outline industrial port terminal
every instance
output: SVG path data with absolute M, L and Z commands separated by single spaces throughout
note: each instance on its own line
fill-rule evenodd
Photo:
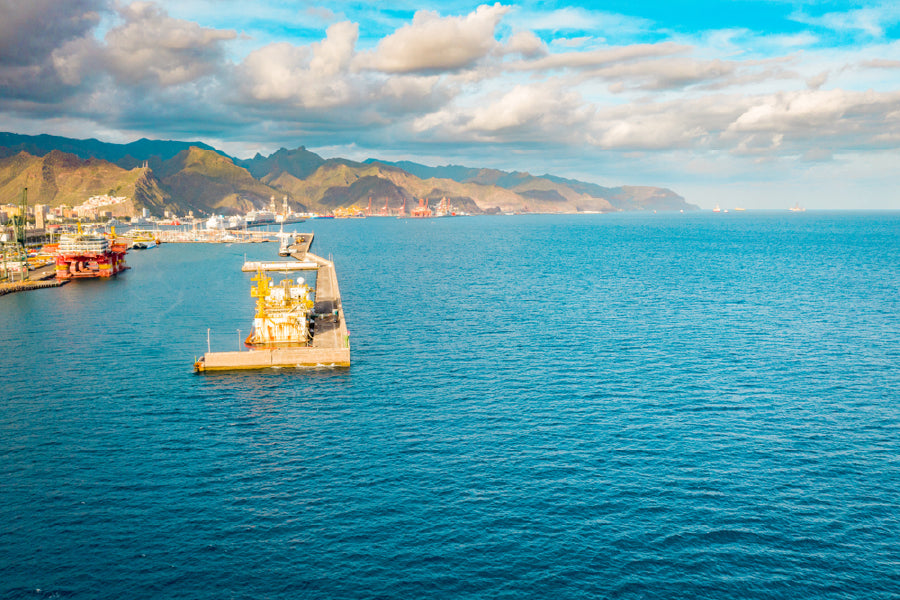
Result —
M 253 279 L 257 284 L 250 294 L 258 300 L 253 330 L 245 342 L 247 351 L 212 352 L 208 344 L 206 353 L 193 364 L 196 372 L 256 369 L 276 367 L 350 367 L 350 345 L 334 263 L 309 251 L 313 238 L 313 233 L 298 233 L 286 244 L 282 244 L 283 252 L 295 261 L 245 262 L 242 271 L 258 273 Z M 295 282 L 286 278 L 273 285 L 268 273 L 308 272 L 313 270 L 316 274 L 315 291 L 308 290 L 301 277 Z

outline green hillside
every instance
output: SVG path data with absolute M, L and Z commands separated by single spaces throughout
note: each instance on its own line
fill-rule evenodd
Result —
M 95 159 L 82 160 L 73 155 L 54 150 L 42 157 L 37 157 L 23 152 L 0 160 L 0 204 L 14 203 L 21 197 L 22 189 L 28 187 L 28 204 L 45 204 L 53 207 L 63 205 L 76 206 L 97 195 L 124 196 L 131 199 L 129 206 L 119 208 L 134 213 L 145 207 L 153 211 L 161 212 L 168 203 L 169 197 L 159 186 L 149 169 L 137 168 L 126 170 L 106 161 Z
M 162 164 L 159 170 L 160 184 L 176 201 L 183 211 L 193 211 L 198 214 L 220 213 L 225 214 L 241 214 L 268 204 L 272 198 L 282 199 L 282 192 L 257 180 L 244 168 L 236 166 L 231 159 L 209 150 L 191 147 Z

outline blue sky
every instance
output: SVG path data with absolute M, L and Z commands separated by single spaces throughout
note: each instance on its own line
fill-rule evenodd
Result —
M 726 0 L 706 2 L 498 3 L 395 1 L 387 9 L 366 2 L 312 2 L 212 0 L 34 0 L 28 3 L 0 2 L 0 129 L 23 133 L 47 133 L 125 143 L 141 137 L 204 141 L 240 157 L 303 145 L 327 157 L 408 159 L 433 165 L 457 164 L 561 175 L 608 185 L 653 185 L 669 187 L 702 207 L 784 208 L 798 202 L 809 208 L 900 208 L 900 8 L 888 2 L 807 2 Z

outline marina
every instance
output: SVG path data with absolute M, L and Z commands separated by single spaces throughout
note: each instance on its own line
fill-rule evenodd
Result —
M 158 229 L 153 232 L 161 243 L 259 243 L 276 241 L 275 234 L 267 231 L 255 231 L 240 229 L 196 229 Z

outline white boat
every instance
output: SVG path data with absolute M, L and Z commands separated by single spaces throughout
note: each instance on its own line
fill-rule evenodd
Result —
M 205 226 L 207 230 L 225 230 L 225 221 L 223 215 L 212 215 L 207 221 Z
M 801 207 L 798 201 L 793 208 L 792 206 L 789 210 L 792 212 L 804 212 L 806 208 Z

